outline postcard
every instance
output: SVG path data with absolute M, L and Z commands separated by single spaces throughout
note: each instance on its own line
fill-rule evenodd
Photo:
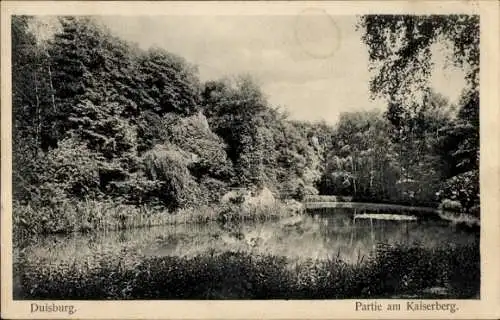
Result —
M 1 182 L 1 305 L 2 317 L 9 319 L 436 319 L 497 319 L 500 315 L 500 247 L 500 200 L 499 59 L 499 3 L 494 1 L 399 1 L 249 2 L 8 1 L 1 4 L 2 29 Z

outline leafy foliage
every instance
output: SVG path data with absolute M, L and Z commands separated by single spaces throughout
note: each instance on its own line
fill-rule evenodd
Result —
M 319 299 L 378 298 L 402 298 L 409 294 L 425 298 L 475 298 L 479 291 L 480 264 L 478 243 L 468 246 L 456 248 L 448 245 L 435 249 L 428 249 L 417 246 L 380 246 L 374 256 L 354 264 L 349 264 L 339 259 L 323 260 L 288 261 L 285 257 L 269 255 L 259 255 L 243 252 L 224 252 L 220 254 L 208 253 L 191 257 L 142 257 L 127 248 L 118 253 L 101 253 L 88 262 L 78 261 L 56 265 L 29 263 L 29 259 L 23 259 L 14 266 L 16 273 L 21 274 L 20 289 L 14 296 L 19 299 L 171 299 Z M 443 287 L 446 291 L 444 296 L 427 291 L 435 287 Z
M 376 72 L 371 81 L 371 91 L 373 95 L 386 98 L 388 102 L 387 116 L 394 129 L 394 140 L 399 146 L 402 166 L 414 176 L 426 171 L 437 177 L 438 182 L 448 179 L 455 181 L 454 176 L 467 172 L 472 176 L 479 167 L 479 15 L 433 15 L 429 16 L 407 15 L 367 15 L 360 18 L 358 26 L 364 30 L 363 40 L 368 46 L 371 69 Z M 446 45 L 452 49 L 452 53 L 447 59 L 465 71 L 466 86 L 463 90 L 456 117 L 442 118 L 446 113 L 445 103 L 430 89 L 430 78 L 432 70 L 432 54 L 431 45 L 438 43 Z M 431 156 L 423 170 L 419 169 L 422 155 L 420 150 L 427 145 L 444 149 L 443 153 L 430 152 L 424 148 L 425 156 Z M 470 202 L 479 202 L 478 195 L 474 192 L 475 201 L 460 192 L 464 197 L 456 200 L 462 201 L 465 207 L 470 207 Z M 437 133 L 437 137 L 432 138 L 432 132 Z M 438 194 L 443 195 L 447 193 L 442 190 Z M 418 163 L 412 163 L 411 159 L 416 159 Z M 444 189 L 451 187 L 448 182 Z M 478 189 L 477 185 L 470 189 Z M 457 188 L 464 189 L 456 184 Z M 418 169 L 412 174 L 413 169 Z
M 364 30 L 363 40 L 367 45 L 372 68 L 378 72 L 371 82 L 371 90 L 374 95 L 380 95 L 386 97 L 395 102 L 401 102 L 406 99 L 415 97 L 415 89 L 427 89 L 431 71 L 431 44 L 440 41 L 453 48 L 452 62 L 459 66 L 468 69 L 466 78 L 470 87 L 475 90 L 479 85 L 479 16 L 475 15 L 366 15 L 361 17 L 358 27 Z
M 176 56 L 159 48 L 154 48 L 141 55 L 138 62 L 142 85 L 140 88 L 143 95 L 141 107 L 142 110 L 151 110 L 160 115 L 170 112 L 175 112 L 184 115 L 190 115 L 196 112 L 199 107 L 199 93 L 200 87 L 195 68 L 187 63 L 183 58 Z
M 159 185 L 161 189 L 157 191 L 161 194 L 162 199 L 169 208 L 184 207 L 196 201 L 199 191 L 198 185 L 191 175 L 188 169 L 188 165 L 191 161 L 189 155 L 173 146 L 165 145 L 159 145 L 154 148 L 143 155 L 143 162 L 145 174 L 149 180 L 162 182 Z
M 14 197 L 24 204 L 52 207 L 63 201 L 106 200 L 135 205 L 156 205 L 172 210 L 198 205 L 215 204 L 231 188 L 246 188 L 256 192 L 266 187 L 278 197 L 302 200 L 306 195 L 325 194 L 350 195 L 356 200 L 426 203 L 446 199 L 461 202 L 462 207 L 471 210 L 478 205 L 477 175 L 479 156 L 479 121 L 477 16 L 363 16 L 360 21 L 376 75 L 372 82 L 372 93 L 387 96 L 388 106 L 384 115 L 376 112 L 356 112 L 343 114 L 336 126 L 290 120 L 284 113 L 272 106 L 256 81 L 248 76 L 200 82 L 195 67 L 180 57 L 159 48 L 143 50 L 114 36 L 101 24 L 89 17 L 59 17 L 51 37 L 42 37 L 36 31 L 37 17 L 15 16 L 12 21 L 13 85 Z M 453 62 L 467 70 L 467 86 L 456 111 L 442 96 L 428 88 L 430 44 L 444 41 L 454 48 Z

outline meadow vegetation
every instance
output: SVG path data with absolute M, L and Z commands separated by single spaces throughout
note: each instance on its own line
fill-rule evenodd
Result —
M 169 212 L 160 207 L 153 208 L 148 206 L 118 205 L 112 202 L 92 201 L 83 202 L 64 202 L 55 208 L 46 207 L 34 208 L 29 205 L 16 205 L 16 213 L 13 217 L 13 233 L 17 241 L 30 236 L 53 234 L 62 234 L 78 232 L 104 232 L 135 228 L 141 228 L 172 224 L 205 223 L 215 221 L 223 224 L 232 223 L 267 221 L 281 219 L 297 215 L 298 211 L 288 204 L 276 201 L 268 205 L 246 206 L 241 203 L 231 203 L 214 206 L 199 206 L 195 208 L 178 209 L 174 212 Z
M 432 249 L 416 246 L 379 246 L 373 256 L 362 257 L 355 263 L 346 263 L 334 255 L 331 259 L 323 260 L 304 259 L 290 262 L 286 257 L 270 255 L 259 255 L 244 251 L 216 253 L 210 252 L 192 257 L 169 256 L 161 257 L 142 257 L 130 249 L 123 249 L 118 253 L 101 253 L 90 259 L 72 260 L 57 264 L 49 264 L 26 257 L 20 257 L 14 266 L 16 274 L 20 275 L 14 291 L 15 299 L 251 299 L 331 299 L 360 298 L 479 298 L 480 276 L 479 247 L 477 243 L 466 246 L 456 247 L 450 245 Z

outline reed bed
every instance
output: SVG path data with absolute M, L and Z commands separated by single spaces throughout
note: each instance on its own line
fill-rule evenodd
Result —
M 212 299 L 334 299 L 357 298 L 399 298 L 403 297 L 434 298 L 479 298 L 480 274 L 479 243 L 461 247 L 445 246 L 435 249 L 428 249 L 420 246 L 380 245 L 372 256 L 362 257 L 355 263 L 347 263 L 338 257 L 324 260 L 307 259 L 298 261 L 291 261 L 282 256 L 253 254 L 249 252 L 225 252 L 217 254 L 209 252 L 192 257 L 167 256 L 161 257 L 143 257 L 131 251 L 124 250 L 119 253 L 98 253 L 90 260 L 81 259 L 55 265 L 21 256 L 14 265 L 15 284 L 14 299 Z
M 21 238 L 31 237 L 35 235 L 82 232 L 103 232 L 172 224 L 197 223 L 205 223 L 209 221 L 218 221 L 222 223 L 249 221 L 264 221 L 291 216 L 294 212 L 284 204 L 277 201 L 273 204 L 257 206 L 227 205 L 202 206 L 194 208 L 181 209 L 171 212 L 164 209 L 155 207 L 126 205 L 92 200 L 93 201 L 83 201 L 63 202 L 57 208 L 49 207 L 36 207 L 14 203 L 13 208 L 13 228 L 15 236 Z
M 166 212 L 144 206 L 140 207 L 128 205 L 121 205 L 109 202 L 91 201 L 80 201 L 78 202 L 63 202 L 57 208 L 53 207 L 34 207 L 30 205 L 21 205 L 14 202 L 13 209 L 13 222 L 14 234 L 21 236 L 27 236 L 45 234 L 65 233 L 99 231 L 111 231 L 123 229 L 155 226 L 165 224 L 172 220 L 171 216 Z

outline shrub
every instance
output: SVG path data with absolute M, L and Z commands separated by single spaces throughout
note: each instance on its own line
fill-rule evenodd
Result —
M 190 155 L 171 145 L 158 145 L 143 155 L 143 163 L 146 176 L 149 180 L 162 182 L 161 189 L 155 192 L 161 193 L 163 202 L 168 208 L 173 209 L 185 207 L 191 204 L 196 204 L 201 195 L 200 189 L 197 183 L 190 174 L 187 165 L 191 162 Z
M 304 260 L 293 262 L 284 257 L 269 255 L 258 255 L 246 252 L 224 252 L 220 254 L 209 252 L 192 257 L 167 256 L 163 257 L 143 257 L 129 247 L 117 253 L 99 252 L 91 259 L 54 264 L 21 255 L 14 265 L 14 273 L 19 280 L 18 289 L 14 294 L 15 299 L 321 299 L 362 298 L 400 298 L 409 294 L 423 298 L 443 298 L 443 294 L 434 294 L 430 288 L 444 287 L 444 296 L 450 298 L 478 298 L 480 286 L 480 270 L 479 245 L 476 243 L 461 247 L 444 246 L 437 249 L 428 249 L 417 246 L 380 246 L 374 255 L 355 264 L 349 264 L 337 258 L 328 260 Z
M 448 199 L 454 201 L 458 201 L 466 211 L 470 211 L 475 206 L 480 206 L 479 191 L 479 170 L 473 170 L 460 174 L 449 179 L 444 183 L 437 195 L 439 199 Z
M 184 118 L 173 119 L 171 124 L 167 127 L 170 142 L 178 146 L 182 149 L 194 155 L 194 160 L 190 163 L 189 168 L 192 175 L 198 178 L 202 178 L 203 176 L 207 176 L 218 179 L 228 179 L 232 174 L 232 164 L 228 159 L 226 153 L 226 146 L 221 138 L 211 131 L 206 117 L 202 113 L 198 113 L 192 116 Z
M 68 138 L 59 142 L 58 147 L 49 151 L 39 158 L 39 162 L 35 168 L 35 174 L 38 180 L 31 183 L 39 187 L 36 196 L 31 200 L 38 205 L 54 207 L 58 205 L 69 197 L 73 197 L 83 199 L 86 197 L 96 197 L 100 195 L 100 181 L 99 170 L 101 159 L 98 154 L 91 152 L 84 144 L 80 143 L 73 138 Z
M 442 210 L 457 212 L 461 212 L 463 208 L 462 207 L 461 202 L 448 199 L 444 199 L 441 203 L 439 207 Z
M 206 202 L 211 203 L 218 203 L 223 195 L 227 192 L 227 184 L 223 181 L 216 179 L 208 177 L 203 177 L 200 181 L 201 194 L 205 196 Z

